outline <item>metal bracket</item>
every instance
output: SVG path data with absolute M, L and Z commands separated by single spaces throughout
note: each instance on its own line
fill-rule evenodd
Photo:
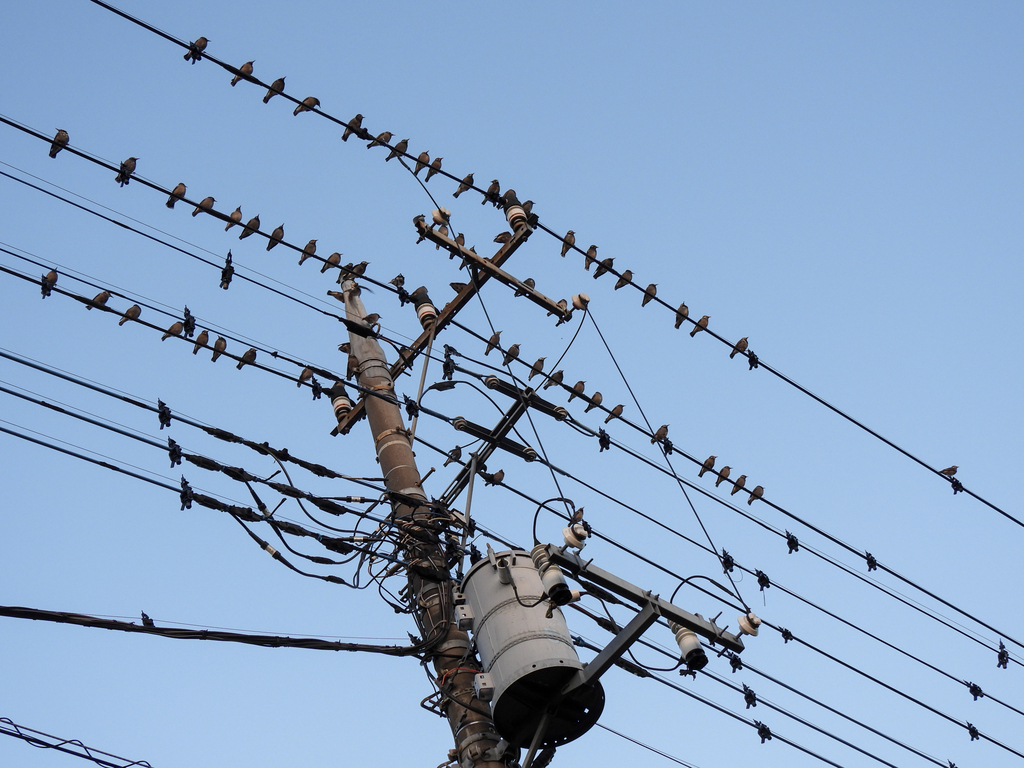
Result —
M 586 667 L 578 672 L 561 692 L 567 693 L 579 687 L 592 684 L 625 653 L 632 644 L 656 621 L 661 614 L 657 604 L 649 600 L 639 612 Z

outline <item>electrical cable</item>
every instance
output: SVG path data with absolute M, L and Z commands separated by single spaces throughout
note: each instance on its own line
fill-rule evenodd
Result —
M 130 768 L 135 765 L 144 768 L 153 768 L 149 762 L 142 760 L 132 761 L 104 751 L 89 747 L 77 739 L 64 739 L 14 723 L 10 718 L 0 716 L 0 734 L 18 738 L 35 747 L 45 749 L 52 749 L 90 761 L 105 768 Z

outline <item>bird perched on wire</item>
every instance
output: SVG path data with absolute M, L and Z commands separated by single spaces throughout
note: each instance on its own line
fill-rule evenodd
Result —
M 183 198 L 186 193 L 186 185 L 183 183 L 178 183 L 172 191 L 165 204 L 170 209 L 172 209 L 177 201 Z
M 443 465 L 445 467 L 454 462 L 458 462 L 461 458 L 462 454 L 461 446 L 456 445 L 452 450 L 448 452 L 446 459 Z
M 258 231 L 261 225 L 259 216 L 258 214 L 247 222 L 239 236 L 240 240 L 248 237 L 256 231 Z
M 50 271 L 41 277 L 41 293 L 43 299 L 51 295 L 52 288 L 54 287 L 58 279 L 58 274 L 55 269 L 51 269 Z
M 267 243 L 266 250 L 270 250 L 283 240 L 284 234 L 284 226 L 282 224 L 273 231 Z
M 309 258 L 315 256 L 317 239 L 311 239 L 303 249 L 298 262 L 300 266 Z
M 763 495 L 764 490 L 762 486 L 759 485 L 754 488 L 749 497 L 747 501 L 748 505 L 752 504 L 754 500 L 761 499 Z
M 240 80 L 245 79 L 252 75 L 253 71 L 254 60 L 244 63 L 239 69 L 240 74 L 234 76 L 230 83 L 233 88 Z
M 408 148 L 409 139 L 403 139 L 394 147 L 386 158 L 386 162 L 393 158 L 398 157 L 405 154 Z
M 210 211 L 216 201 L 212 196 L 208 196 L 199 203 L 191 214 L 194 217 L 200 213 Z
M 223 337 L 219 336 L 214 344 L 213 354 L 211 360 L 214 362 L 223 354 L 226 349 L 226 341 Z
M 737 341 L 730 353 L 730 360 L 737 354 L 741 354 L 747 350 L 748 344 L 748 337 L 744 337 Z
M 623 287 L 631 283 L 633 274 L 628 268 L 622 274 L 614 285 L 614 290 L 618 290 Z M 646 304 L 647 299 L 645 298 L 644 304 Z
M 531 381 L 533 377 L 542 373 L 546 357 L 542 356 L 534 363 L 529 372 L 527 381 Z
M 69 135 L 67 131 L 63 129 L 58 129 L 52 142 L 49 152 L 49 158 L 55 158 L 59 152 L 67 146 L 69 142 Z
M 339 267 L 342 254 L 339 252 L 334 252 L 326 259 L 320 270 L 321 274 L 325 273 L 329 269 L 333 267 Z
M 481 204 L 491 202 L 496 205 L 499 198 L 500 190 L 500 184 L 498 180 L 494 178 L 485 193 Z
M 176 321 L 167 329 L 161 338 L 161 342 L 172 336 L 179 336 L 182 334 L 184 327 L 184 323 L 180 321 Z
M 302 383 L 312 378 L 314 371 L 308 366 L 303 368 L 297 380 L 297 387 L 301 387 Z
M 503 365 L 509 365 L 511 361 L 518 358 L 520 350 L 520 345 L 516 342 L 506 350 L 503 360 Z
M 137 160 L 140 158 L 130 157 L 120 164 L 119 170 L 115 179 L 122 187 L 128 184 L 137 167 Z
M 225 231 L 229 230 L 235 225 L 240 223 L 242 216 L 242 212 L 239 205 L 229 216 L 230 220 L 225 227 Z
M 609 414 L 606 418 L 604 422 L 605 424 L 609 423 L 612 419 L 621 417 L 624 408 L 624 404 L 618 404 L 611 410 Z
M 575 245 L 575 233 L 570 228 L 563 239 L 561 250 L 561 256 L 564 258 L 569 250 Z
M 685 303 L 681 303 L 679 307 L 676 311 L 675 324 L 675 329 L 678 329 L 689 316 L 689 309 Z
M 708 324 L 709 316 L 705 315 L 699 320 L 698 320 L 694 327 L 691 331 L 689 335 L 693 338 L 699 331 L 706 330 Z
M 264 104 L 268 103 L 271 98 L 282 93 L 285 85 L 285 77 L 280 77 L 272 83 L 263 99 Z
M 357 137 L 364 134 L 361 124 L 364 117 L 362 114 L 356 114 L 346 125 L 345 129 L 342 136 L 343 141 L 347 142 L 349 136 L 355 133 Z
M 725 466 L 718 472 L 718 476 L 715 483 L 716 489 L 723 481 L 727 480 L 731 472 L 731 466 Z
M 599 407 L 603 401 L 603 395 L 598 391 L 593 394 L 589 399 L 589 403 L 585 409 L 584 413 L 586 413 L 597 407 Z
M 486 473 L 481 471 L 481 474 L 485 481 L 485 485 L 489 486 L 492 485 L 500 485 L 504 478 L 505 474 L 503 469 L 500 469 L 492 474 Z
M 389 283 L 399 289 L 403 288 L 405 283 L 404 274 L 400 273 L 393 278 Z
M 730 495 L 734 495 L 738 492 L 744 488 L 746 480 L 746 475 L 742 475 L 733 482 L 733 487 L 730 492 Z
M 375 328 L 378 333 L 380 329 L 380 315 L 377 313 L 372 313 L 362 318 L 363 322 L 368 326 L 372 328 Z
M 600 277 L 611 269 L 613 265 L 614 257 L 608 257 L 600 262 L 596 268 L 593 276 L 595 280 Z
M 501 331 L 496 331 L 490 338 L 487 343 L 485 350 L 485 356 L 489 355 L 490 352 L 498 346 L 500 339 Z
M 415 164 L 414 176 L 417 176 L 420 171 L 429 166 L 430 160 L 429 153 L 425 151 L 419 154 Z
M 188 53 L 187 51 L 183 57 L 185 61 L 191 61 L 193 65 L 202 59 L 202 53 L 206 48 L 208 44 L 208 41 L 206 37 L 200 37 L 195 41 L 190 43 Z
M 196 338 L 193 351 L 193 355 L 197 354 L 199 350 L 207 345 L 209 338 L 209 332 L 204 329 Z
M 560 369 L 559 369 L 548 377 L 542 388 L 545 389 L 562 384 L 564 376 L 564 372 Z
M 715 462 L 717 456 L 712 455 L 707 458 L 703 464 L 698 474 L 699 477 L 702 477 L 705 472 L 713 470 Z
M 141 613 L 141 619 L 144 627 L 154 627 L 155 625 L 154 621 L 143 610 Z M 186 59 L 189 57 L 186 55 Z
M 458 198 L 463 193 L 471 189 L 474 183 L 474 178 L 473 173 L 469 173 L 461 182 L 455 193 L 453 193 L 453 197 Z
M 584 392 L 585 388 L 585 380 L 581 380 L 574 384 L 571 391 L 567 402 L 571 402 L 576 396 L 582 396 Z
M 257 352 L 255 348 L 250 347 L 243 355 L 239 361 L 236 368 L 240 370 L 244 365 L 253 363 L 256 360 Z
M 300 104 L 298 104 L 293 112 L 293 116 L 297 116 L 301 112 L 311 111 L 316 107 L 320 107 L 320 102 L 317 97 L 309 96 L 304 99 Z
M 91 310 L 94 307 L 104 307 L 111 296 L 110 291 L 103 290 L 96 295 L 86 307 L 87 310 Z
M 121 326 L 130 320 L 137 320 L 141 313 L 141 308 L 138 304 L 134 304 L 126 310 L 119 322 L 119 326 Z
M 441 170 L 443 157 L 436 157 L 431 163 L 428 169 L 425 177 L 425 181 L 429 181 L 433 175 L 435 175 Z
M 647 305 L 656 295 L 657 291 L 657 285 L 653 283 L 646 288 L 642 301 L 642 307 Z
M 955 475 L 958 469 L 958 465 L 953 465 L 940 471 L 944 475 L 951 478 Z
M 658 428 L 654 434 L 651 439 L 651 445 L 661 441 L 666 439 L 668 433 L 669 425 L 665 424 Z
M 377 146 L 387 146 L 393 136 L 392 132 L 388 131 L 382 131 L 379 135 L 367 144 L 367 149 Z

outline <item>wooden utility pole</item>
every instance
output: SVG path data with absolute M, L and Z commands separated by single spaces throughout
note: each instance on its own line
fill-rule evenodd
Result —
M 440 708 L 449 721 L 455 742 L 455 755 L 458 765 L 475 768 L 507 768 L 507 761 L 496 749 L 500 739 L 490 718 L 488 704 L 475 697 L 474 680 L 480 668 L 468 634 L 458 628 L 453 600 L 453 578 L 447 563 L 446 536 L 452 519 L 447 512 L 432 505 L 423 490 L 409 435 L 404 426 L 400 406 L 395 395 L 391 369 L 376 338 L 350 332 L 351 354 L 358 360 L 357 379 L 361 386 L 382 396 L 367 395 L 362 399 L 386 487 L 395 494 L 391 500 L 393 522 L 401 537 L 402 553 L 409 564 L 407 601 L 418 624 L 421 639 L 427 644 L 423 654 L 433 663 L 438 684 L 445 696 Z M 359 286 L 350 278 L 341 284 L 348 319 L 361 325 L 368 314 L 361 300 Z

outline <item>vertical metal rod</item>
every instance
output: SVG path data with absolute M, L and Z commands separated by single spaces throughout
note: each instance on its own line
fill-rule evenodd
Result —
M 546 731 L 551 715 L 551 709 L 546 709 L 543 714 L 533 738 L 525 759 L 522 764 L 522 768 L 530 768 L 535 752 L 541 741 Z

